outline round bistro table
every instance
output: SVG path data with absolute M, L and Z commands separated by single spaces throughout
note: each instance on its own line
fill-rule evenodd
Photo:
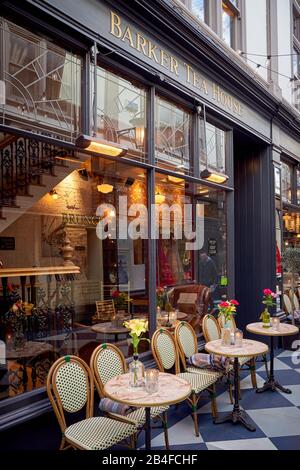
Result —
M 281 323 L 279 329 L 275 329 L 274 327 L 264 328 L 262 322 L 256 322 L 258 323 L 253 323 L 246 326 L 247 331 L 256 334 L 270 337 L 270 374 L 267 380 L 264 385 L 256 390 L 257 393 L 261 393 L 267 390 L 276 391 L 276 389 L 288 394 L 292 393 L 291 389 L 284 388 L 279 382 L 275 380 L 274 369 L 274 337 L 288 336 L 293 335 L 299 332 L 299 328 L 293 325 Z
M 118 340 L 118 335 L 121 334 L 126 334 L 130 331 L 129 329 L 124 327 L 125 326 L 115 326 L 110 322 L 104 322 L 106 323 L 101 323 L 93 325 L 91 328 L 91 330 L 97 333 L 106 334 L 113 334 L 115 337 L 115 342 L 119 341 Z
M 144 387 L 131 387 L 129 384 L 129 380 L 130 374 L 128 373 L 117 376 L 107 382 L 104 387 L 104 394 L 112 400 L 135 407 L 145 407 L 145 446 L 146 450 L 151 450 L 151 419 L 150 415 L 151 407 L 165 406 L 178 403 L 186 399 L 191 393 L 191 386 L 187 381 L 172 374 L 160 372 L 158 380 L 158 391 L 152 394 L 148 393 Z
M 254 432 L 256 429 L 253 425 L 249 423 L 247 415 L 244 411 L 240 409 L 239 402 L 239 357 L 256 357 L 264 354 L 268 351 L 268 347 L 266 344 L 253 340 L 243 339 L 241 347 L 233 345 L 231 346 L 223 346 L 221 338 L 210 342 L 206 343 L 205 348 L 208 353 L 231 358 L 234 358 L 234 402 L 233 411 L 228 415 L 223 418 L 215 419 L 214 424 L 221 424 L 229 421 L 235 424 L 239 423 L 245 426 L 250 431 Z

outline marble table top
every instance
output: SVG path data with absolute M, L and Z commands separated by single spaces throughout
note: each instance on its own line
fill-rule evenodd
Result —
M 295 334 L 299 332 L 299 328 L 293 325 L 284 323 L 280 323 L 279 329 L 275 329 L 274 327 L 266 328 L 263 327 L 263 323 L 262 322 L 258 322 L 256 323 L 248 324 L 246 327 L 247 331 L 260 335 L 269 336 L 286 336 Z
M 129 385 L 129 373 L 117 376 L 107 382 L 104 387 L 104 395 L 115 401 L 138 407 L 147 407 L 169 405 L 181 402 L 187 398 L 191 393 L 191 386 L 187 381 L 172 374 L 159 372 L 158 391 L 152 394 L 147 392 L 144 387 L 138 387 L 134 388 Z
M 234 345 L 230 346 L 223 346 L 221 341 L 223 340 L 219 339 L 206 343 L 205 348 L 208 353 L 229 357 L 254 357 L 262 355 L 268 352 L 268 347 L 266 344 L 253 340 L 243 339 L 242 346 L 238 346 Z
M 127 333 L 131 330 L 128 329 L 123 326 L 116 326 L 114 325 L 110 322 L 104 322 L 106 323 L 101 323 L 93 325 L 91 328 L 91 330 L 98 333 L 109 334 L 116 334 Z

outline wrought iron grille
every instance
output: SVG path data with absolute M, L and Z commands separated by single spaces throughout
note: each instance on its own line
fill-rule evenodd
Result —
M 5 139 L 8 144 L 0 146 L 0 206 L 16 206 L 16 195 L 30 195 L 30 190 L 29 186 L 34 184 L 38 185 L 42 184 L 42 175 L 45 174 L 55 176 L 55 166 L 66 166 L 65 161 L 56 157 L 63 157 L 70 156 L 74 159 L 76 158 L 73 151 L 58 147 L 54 145 L 37 141 L 32 139 L 19 137 Z

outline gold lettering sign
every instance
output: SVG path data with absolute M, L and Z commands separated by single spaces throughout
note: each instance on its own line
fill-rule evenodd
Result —
M 205 79 L 202 75 L 189 64 L 181 61 L 164 49 L 159 46 L 129 25 L 124 25 L 121 18 L 117 13 L 110 11 L 110 33 L 116 38 L 127 44 L 127 45 L 155 63 L 167 70 L 176 77 L 183 76 L 183 80 L 194 88 L 203 95 L 209 95 L 218 105 L 232 113 L 237 115 L 242 116 L 243 112 L 243 106 L 238 100 L 224 90 L 218 85 Z

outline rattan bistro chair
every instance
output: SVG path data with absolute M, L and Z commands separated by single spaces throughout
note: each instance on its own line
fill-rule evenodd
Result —
M 190 357 L 198 352 L 198 344 L 197 337 L 194 331 L 188 323 L 182 322 L 178 323 L 175 329 L 175 339 L 178 346 L 179 353 L 181 361 L 183 365 L 187 372 L 196 373 L 203 373 L 203 369 L 201 369 L 194 367 L 190 367 L 186 368 L 186 357 Z M 230 366 L 229 372 L 224 372 L 204 371 L 216 374 L 217 380 L 221 379 L 226 375 L 229 386 L 229 392 L 230 400 L 233 404 L 232 386 L 230 378 L 230 371 L 232 370 L 232 366 Z M 218 325 L 213 324 L 212 326 L 215 333 L 215 339 L 219 339 L 219 330 Z
M 59 423 L 61 429 L 62 435 L 60 450 L 70 446 L 76 449 L 87 450 L 104 450 L 116 444 L 125 439 L 130 438 L 136 433 L 137 428 L 135 423 L 122 423 L 106 417 L 93 417 L 94 387 L 94 383 L 92 374 L 87 364 L 81 359 L 75 356 L 66 356 L 60 358 L 52 365 L 47 378 L 47 393 Z M 86 418 L 69 426 L 66 425 L 65 413 L 75 413 L 85 408 Z
M 97 347 L 91 356 L 90 365 L 95 381 L 96 387 L 100 398 L 105 397 L 104 391 L 104 387 L 107 381 L 117 376 L 127 372 L 127 364 L 123 355 L 119 348 L 112 344 L 108 344 L 104 343 Z M 125 422 L 129 419 L 131 421 L 135 421 L 140 430 L 145 425 L 145 408 L 140 407 L 125 416 L 112 413 L 106 413 L 106 416 Z M 169 449 L 168 432 L 167 413 L 169 406 L 151 407 L 151 418 L 160 418 L 163 425 L 166 448 Z
M 202 326 L 203 330 L 203 334 L 206 342 L 212 341 L 221 338 L 221 329 L 224 325 L 224 318 L 220 317 L 216 320 L 212 315 L 206 315 L 203 320 L 203 324 Z M 255 362 L 255 358 L 241 357 L 243 358 L 239 358 L 239 362 L 241 367 L 245 365 L 249 366 L 251 376 L 251 380 L 253 388 L 256 389 L 257 387 L 256 371 Z M 234 318 L 230 320 L 232 329 L 236 329 L 236 324 Z
M 161 372 L 168 372 L 173 369 L 176 375 L 190 383 L 192 390 L 190 397 L 187 400 L 192 409 L 192 414 L 196 436 L 199 436 L 198 419 L 197 407 L 200 397 L 201 392 L 206 390 L 210 393 L 212 414 L 214 418 L 217 418 L 218 413 L 215 395 L 215 384 L 217 380 L 216 376 L 214 375 L 204 373 L 203 375 L 187 372 L 180 373 L 178 352 L 173 335 L 166 328 L 160 328 L 153 334 L 151 342 L 152 352 L 158 367 Z

